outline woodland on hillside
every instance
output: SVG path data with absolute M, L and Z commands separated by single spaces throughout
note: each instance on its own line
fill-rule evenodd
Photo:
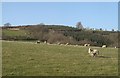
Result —
M 118 41 L 120 41 L 120 38 L 118 38 L 119 32 L 120 31 L 108 31 L 98 30 L 84 29 L 80 29 L 72 27 L 60 25 L 28 25 L 26 26 L 21 26 L 13 27 L 15 26 L 7 27 L 3 27 L 2 30 L 3 28 L 2 35 L 2 39 L 5 40 L 22 40 L 33 41 L 40 40 L 41 42 L 48 41 L 46 42 L 52 44 L 57 43 L 55 44 L 59 43 L 64 44 L 68 43 L 72 45 L 74 44 L 75 45 L 85 45 L 83 44 L 88 43 L 92 45 L 93 46 L 99 46 L 106 45 L 112 47 L 116 46 L 117 48 L 118 46 Z M 18 34 L 13 36 L 14 35 L 9 35 L 5 32 L 7 31 L 7 33 L 9 29 L 11 33 L 12 32 L 16 31 L 14 32 L 17 33 L 18 31 L 22 31 L 21 35 L 19 32 Z M 11 29 L 14 28 L 19 28 L 20 30 L 10 30 L 11 27 Z M 23 36 L 23 32 L 24 30 L 24 34 Z

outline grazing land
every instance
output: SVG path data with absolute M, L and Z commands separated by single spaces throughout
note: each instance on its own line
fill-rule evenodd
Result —
M 17 41 L 15 40 L 24 41 L 34 41 L 38 40 L 42 42 L 47 41 L 49 43 L 54 44 L 60 42 L 58 43 L 64 44 L 68 43 L 74 45 L 83 45 L 87 43 L 88 43 L 92 46 L 97 46 L 101 47 L 103 45 L 107 45 L 107 47 L 119 47 L 118 45 L 118 41 L 120 41 L 118 37 L 120 35 L 119 32 L 120 31 L 109 31 L 97 30 L 83 29 L 79 29 L 72 27 L 68 26 L 54 25 L 32 25 L 28 26 L 16 26 L 6 27 L 2 27 L 2 40 L 10 40 Z M 18 30 L 15 29 L 20 29 Z
M 0 39 L 0 58 L 2 58 L 2 41 Z M 0 77 L 2 77 L 2 59 L 0 59 Z
M 13 36 L 11 37 L 16 36 L 26 36 L 26 33 L 25 35 L 26 31 L 22 30 L 18 30 L 14 31 L 16 30 L 10 30 L 6 29 L 2 31 L 2 33 L 8 36 Z
M 26 42 L 8 41 L 2 41 L 2 75 L 5 76 L 117 76 L 118 74 L 118 49 L 116 48 L 107 48 L 93 47 L 91 48 L 96 48 L 100 51 L 100 55 L 99 56 L 94 58 L 89 56 L 87 51 L 89 47 L 69 45 L 65 46 L 66 45 L 60 45 L 46 44 L 40 43 L 42 44 L 36 44 L 33 42 Z

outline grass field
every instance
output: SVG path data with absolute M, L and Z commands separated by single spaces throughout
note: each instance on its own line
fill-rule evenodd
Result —
M 2 59 L 0 59 L 0 78 L 2 77 Z M 0 39 L 0 58 L 2 58 L 2 41 Z
M 25 35 L 26 31 L 24 30 L 11 30 L 5 29 L 1 31 L 3 32 L 1 33 L 3 33 L 8 36 L 25 36 L 26 34 Z
M 93 47 L 96 48 L 100 51 L 100 55 L 99 56 L 94 58 L 89 56 L 87 52 L 88 48 L 89 47 L 75 46 L 77 47 L 72 46 L 56 45 L 41 44 L 37 44 L 30 42 L 13 42 L 3 41 L 2 44 L 2 65 L 3 65 L 2 70 L 2 75 L 5 76 L 45 76 L 113 76 L 118 75 L 118 49 L 112 48 L 101 48 Z

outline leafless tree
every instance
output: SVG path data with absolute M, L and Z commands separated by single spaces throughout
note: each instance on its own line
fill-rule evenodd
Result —
M 83 29 L 83 24 L 82 26 L 81 22 L 77 22 L 76 24 L 76 28 L 81 29 Z

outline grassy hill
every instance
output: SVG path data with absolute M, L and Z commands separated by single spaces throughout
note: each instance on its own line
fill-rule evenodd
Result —
M 116 75 L 117 77 L 118 71 L 118 49 L 116 48 L 106 48 L 94 47 L 90 46 L 93 48 L 97 48 L 100 52 L 100 54 L 98 57 L 94 58 L 89 56 L 87 52 L 88 48 L 88 47 L 70 45 L 64 46 L 66 45 L 43 44 L 36 44 L 33 42 L 26 42 L 8 41 L 2 41 L 2 59 L 3 65 L 2 63 L 3 68 L 2 75 L 5 76 L 104 76 L 109 76 Z
M 0 59 L 1 57 L 0 62 L 0 77 L 2 77 L 2 41 L 0 39 Z
M 14 36 L 12 37 L 17 36 L 26 36 L 26 31 L 24 30 L 16 30 L 18 31 L 6 29 L 5 30 L 4 29 L 2 33 L 8 36 Z
M 55 25 L 31 25 L 27 26 L 17 26 L 19 27 L 15 26 L 6 28 L 4 27 L 3 26 L 2 35 L 3 40 L 20 40 L 24 41 L 23 40 L 27 41 L 34 40 L 32 41 L 39 40 L 42 42 L 47 41 L 49 43 L 54 44 L 52 43 L 57 43 L 59 42 L 63 44 L 69 43 L 70 44 L 85 45 L 83 44 L 88 43 L 92 45 L 93 46 L 98 46 L 107 45 L 109 47 L 119 47 L 118 45 L 118 41 L 120 41 L 120 39 L 118 39 L 118 37 L 119 33 L 116 31 L 107 31 L 99 30 L 83 29 L 83 30 L 72 27 L 67 26 Z M 19 30 L 10 30 L 10 29 L 14 28 L 12 29 L 17 28 L 21 29 Z

